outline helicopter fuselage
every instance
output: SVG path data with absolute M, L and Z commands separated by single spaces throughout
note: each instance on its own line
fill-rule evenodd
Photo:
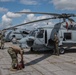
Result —
M 66 26 L 66 25 L 63 21 L 62 23 L 58 23 L 52 27 L 43 27 L 37 28 L 37 29 L 32 31 L 29 35 L 25 37 L 27 39 L 23 41 L 25 41 L 24 45 L 25 44 L 26 44 L 31 48 L 34 50 L 38 51 L 45 50 L 50 50 L 54 49 L 54 34 L 56 33 L 58 37 L 59 41 L 59 47 L 71 47 L 76 46 L 76 28 L 75 24 L 73 28 L 72 26 L 70 29 L 70 24 L 67 29 Z

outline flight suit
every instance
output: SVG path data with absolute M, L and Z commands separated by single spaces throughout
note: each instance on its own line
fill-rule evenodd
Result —
M 55 33 L 54 40 L 54 46 L 55 48 L 54 53 L 58 55 L 59 57 L 59 50 L 58 45 L 59 41 L 57 35 Z

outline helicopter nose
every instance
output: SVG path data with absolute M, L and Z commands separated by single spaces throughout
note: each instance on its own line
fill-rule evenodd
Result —
M 28 46 L 31 47 L 32 47 L 34 43 L 34 39 L 33 39 L 30 38 L 26 41 Z

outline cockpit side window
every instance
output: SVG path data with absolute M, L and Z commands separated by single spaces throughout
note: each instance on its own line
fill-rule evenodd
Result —
M 43 38 L 43 36 L 44 30 L 40 30 L 37 34 L 37 38 Z
M 28 35 L 31 36 L 35 36 L 35 31 L 33 31 Z
M 26 31 L 21 32 L 24 34 L 30 34 Z

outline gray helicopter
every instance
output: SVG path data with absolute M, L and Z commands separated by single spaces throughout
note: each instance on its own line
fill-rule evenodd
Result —
M 59 41 L 59 45 L 60 53 L 64 54 L 63 53 L 65 52 L 65 48 L 70 48 L 76 46 L 76 38 L 75 37 L 76 33 L 75 35 L 76 31 L 76 24 L 73 19 L 69 18 L 72 17 L 76 17 L 76 15 L 74 14 L 65 14 L 67 13 L 60 14 L 50 13 L 36 12 L 16 12 L 21 14 L 25 13 L 26 14 L 33 14 L 31 13 L 36 14 L 45 14 L 54 16 L 54 17 L 43 19 L 30 22 L 28 23 L 34 23 L 47 20 L 52 19 L 63 19 L 63 21 L 58 23 L 54 25 L 53 24 L 53 28 L 52 26 L 45 27 L 47 26 L 43 27 L 40 27 L 32 31 L 29 35 L 24 38 L 23 38 L 18 42 L 20 42 L 20 46 L 23 47 L 27 47 L 25 48 L 30 47 L 30 50 L 33 51 L 39 51 L 46 50 L 50 50 L 54 49 L 54 34 L 56 33 L 58 37 Z M 67 19 L 71 22 L 73 23 L 67 23 L 66 20 Z
M 29 24 L 43 21 L 53 19 L 63 19 L 63 21 L 58 23 L 54 25 L 52 26 L 54 27 L 50 26 L 46 27 L 45 25 L 45 27 L 41 27 L 34 30 L 30 32 L 30 34 L 26 36 L 26 37 L 21 39 L 19 42 L 19 43 L 22 48 L 24 44 L 24 47 L 29 47 L 31 51 L 37 51 L 46 50 L 50 50 L 54 49 L 54 34 L 56 33 L 58 37 L 59 41 L 59 45 L 60 53 L 64 53 L 65 51 L 66 46 L 67 48 L 71 47 L 76 46 L 76 40 L 75 36 L 76 32 L 76 24 L 73 19 L 69 18 L 72 17 L 76 17 L 76 15 L 74 14 L 68 14 L 64 13 L 62 14 L 50 13 L 36 12 L 17 12 L 15 13 L 25 14 L 23 13 L 28 14 L 33 14 L 31 13 L 36 14 L 40 14 L 51 15 L 54 17 L 42 19 L 29 22 L 15 26 L 13 27 L 21 26 Z M 73 22 L 73 25 L 67 23 L 66 20 L 67 19 L 72 22 Z M 13 28 L 12 26 L 11 28 Z

